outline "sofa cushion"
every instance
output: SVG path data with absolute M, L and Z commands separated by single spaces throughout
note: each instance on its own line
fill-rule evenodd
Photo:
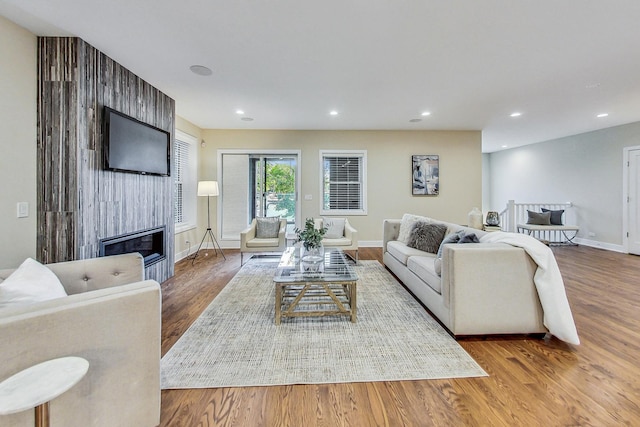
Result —
M 434 267 L 434 256 L 413 256 L 408 258 L 407 267 L 408 269 L 424 281 L 431 289 L 440 294 L 442 289 L 441 282 L 441 278 L 436 273 Z
M 20 266 L 19 268 L 3 281 L 0 285 L 0 308 L 34 303 L 67 296 L 66 291 L 56 275 L 48 268 L 40 263 L 28 257 Z
M 325 239 L 339 239 L 344 237 L 345 218 L 324 218 L 323 221 L 324 228 L 326 228 L 326 232 L 324 236 Z
M 330 247 L 345 246 L 349 246 L 353 245 L 351 239 L 348 239 L 344 237 L 340 238 L 329 238 L 331 239 L 324 238 L 322 241 L 323 246 Z
M 387 252 L 400 262 L 405 265 L 406 265 L 409 257 L 414 256 L 425 256 L 432 259 L 434 255 L 414 248 L 409 247 L 405 244 L 401 242 L 397 241 L 391 241 L 387 243 Z
M 278 236 L 280 225 L 280 217 L 257 217 L 256 220 L 256 238 L 277 238 Z
M 436 254 L 440 245 L 444 238 L 447 231 L 447 226 L 443 224 L 433 223 L 417 222 L 414 226 L 409 238 L 407 245 L 414 248 L 431 253 Z
M 550 224 L 553 225 L 563 225 L 562 216 L 563 216 L 564 210 L 550 210 L 545 208 L 541 208 L 542 213 L 549 212 L 550 212 Z
M 410 235 L 416 222 L 421 221 L 428 223 L 431 222 L 429 218 L 421 216 L 409 214 L 404 214 L 401 220 L 400 228 L 399 233 L 397 240 L 403 243 L 407 243 Z
M 245 243 L 248 248 L 250 247 L 254 247 L 258 248 L 263 247 L 278 247 L 280 242 L 278 238 L 256 238 L 249 240 Z

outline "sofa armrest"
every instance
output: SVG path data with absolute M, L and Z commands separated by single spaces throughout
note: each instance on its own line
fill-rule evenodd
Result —
M 383 255 L 387 250 L 387 243 L 390 241 L 396 240 L 398 239 L 401 221 L 400 219 L 385 219 L 383 222 Z
M 350 224 L 348 220 L 345 220 L 344 237 L 350 240 L 351 240 L 351 246 L 353 246 L 357 247 L 358 245 L 358 231 Z
M 240 238 L 241 250 L 247 248 L 246 243 L 251 240 L 255 238 L 256 234 L 257 223 L 255 219 L 253 219 L 250 225 L 240 233 Z
M 60 280 L 69 295 L 132 283 L 144 280 L 144 258 L 138 253 L 128 253 L 130 254 L 117 255 L 64 262 L 48 264 L 46 265 Z
M 160 346 L 161 306 L 160 287 L 157 282 L 151 280 L 79 294 L 20 307 L 14 307 L 0 311 L 0 342 L 7 344 L 0 346 L 0 378 L 5 378 L 40 362 L 66 356 L 79 356 L 89 361 L 89 372 L 82 380 L 67 392 L 51 402 L 51 413 L 55 415 L 55 425 L 81 426 L 154 426 L 159 424 L 160 406 Z M 33 410 L 3 417 L 3 425 L 33 425 Z
M 533 279 L 537 266 L 524 249 L 501 243 L 480 243 L 476 244 L 445 245 L 443 250 L 442 269 L 442 293 L 444 306 L 449 308 L 450 317 L 448 326 L 455 335 L 491 334 L 510 333 L 514 331 L 523 331 L 538 332 L 545 331 L 542 310 Z M 512 331 L 502 329 L 508 326 Z

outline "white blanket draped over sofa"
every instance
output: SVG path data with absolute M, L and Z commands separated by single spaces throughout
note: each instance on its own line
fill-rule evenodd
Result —
M 563 280 L 555 258 L 551 249 L 536 239 L 532 239 L 522 234 L 502 232 L 485 233 L 480 239 L 480 243 L 504 243 L 523 248 L 538 266 L 534 277 L 534 281 L 544 314 L 544 324 L 554 336 L 566 342 L 576 345 L 580 343 L 572 314 L 566 294 Z

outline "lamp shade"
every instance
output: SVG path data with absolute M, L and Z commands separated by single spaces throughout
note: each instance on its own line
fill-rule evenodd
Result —
M 200 181 L 198 183 L 197 196 L 219 196 L 219 190 L 217 181 Z

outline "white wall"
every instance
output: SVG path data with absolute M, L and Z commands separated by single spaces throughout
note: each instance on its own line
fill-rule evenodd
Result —
M 9 268 L 17 266 L 27 257 L 35 257 L 36 249 L 36 116 L 37 76 L 37 39 L 35 35 L 0 16 L 0 130 L 0 153 L 0 237 L 0 268 Z M 25 218 L 16 218 L 16 202 L 29 202 L 29 216 Z
M 484 208 L 501 211 L 510 199 L 523 203 L 530 202 L 534 203 L 549 202 L 554 203 L 572 201 L 575 205 L 575 211 L 580 229 L 578 236 L 582 243 L 621 251 L 623 240 L 622 220 L 623 204 L 623 147 L 640 145 L 640 122 L 600 130 L 489 154 L 490 180 L 490 206 Z

